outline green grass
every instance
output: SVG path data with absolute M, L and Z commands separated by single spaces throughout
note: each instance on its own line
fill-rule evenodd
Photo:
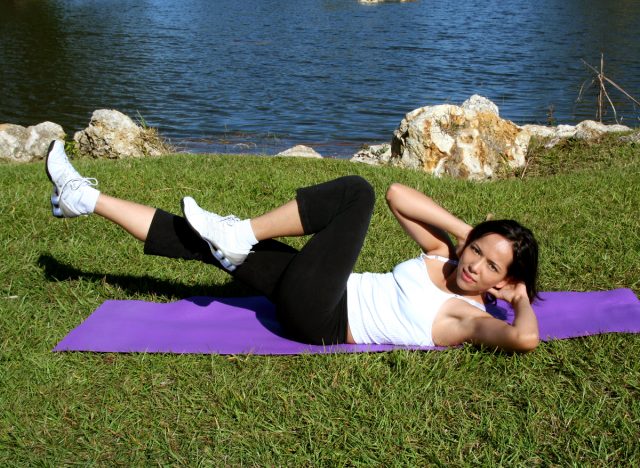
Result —
M 215 269 L 202 264 L 143 256 L 141 245 L 98 217 L 56 221 L 48 211 L 49 184 L 41 164 L 0 165 L 1 258 L 0 271 L 0 466 L 123 465 L 260 465 L 554 465 L 639 466 L 640 456 L 640 336 L 617 334 L 546 343 L 528 355 L 494 353 L 469 346 L 442 352 L 398 352 L 358 355 L 240 356 L 50 353 L 55 344 L 106 299 L 173 300 L 199 294 L 234 296 L 253 293 Z M 357 270 L 384 271 L 419 251 L 401 231 L 384 205 L 384 189 L 395 180 L 425 191 L 471 223 L 482 221 L 489 211 L 497 217 L 516 217 L 535 231 L 542 247 L 541 282 L 542 290 L 588 290 L 627 287 L 640 293 L 640 149 L 634 145 L 574 147 L 538 153 L 525 177 L 482 184 L 432 178 L 413 171 L 370 167 L 345 161 L 223 156 L 178 155 L 156 159 L 76 162 L 82 173 L 99 178 L 104 192 L 177 212 L 181 196 L 191 194 L 209 209 L 248 217 L 290 199 L 296 187 L 355 172 L 364 176 L 376 187 L 378 203 Z
M 633 144 L 619 144 L 619 135 L 612 134 L 603 136 L 600 142 L 594 143 L 583 140 L 567 139 L 550 149 L 545 149 L 541 141 L 535 140 L 530 146 L 528 156 L 529 164 L 524 174 L 531 176 L 549 175 L 580 171 L 598 171 L 612 167 L 624 168 L 629 167 L 632 171 L 634 166 L 637 167 L 637 161 L 639 153 L 638 146 Z

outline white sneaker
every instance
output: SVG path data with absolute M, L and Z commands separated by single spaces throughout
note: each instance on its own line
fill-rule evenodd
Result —
M 82 177 L 70 163 L 64 149 L 63 141 L 55 140 L 50 144 L 46 159 L 46 174 L 53 184 L 53 193 L 51 197 L 52 212 L 54 216 L 62 218 L 70 218 L 89 214 L 94 211 L 99 193 L 93 186 L 97 185 L 96 179 Z
M 229 216 L 223 217 L 211 212 L 205 210 L 198 206 L 194 199 L 190 197 L 184 197 L 181 202 L 183 214 L 191 227 L 196 232 L 208 243 L 212 253 L 217 260 L 221 263 L 223 267 L 229 271 L 233 271 L 244 262 L 251 249 L 251 245 L 247 246 L 242 244 L 238 237 L 236 227 L 241 220 L 235 216 Z

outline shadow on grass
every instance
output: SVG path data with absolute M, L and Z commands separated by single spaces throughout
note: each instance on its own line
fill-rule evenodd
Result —
M 76 280 L 83 279 L 98 283 L 105 283 L 117 286 L 129 294 L 151 294 L 164 296 L 172 298 L 184 298 L 198 296 L 231 297 L 260 295 L 255 290 L 238 281 L 234 280 L 223 285 L 211 284 L 187 285 L 172 281 L 164 280 L 148 276 L 123 275 L 85 271 L 61 262 L 49 254 L 40 254 L 37 264 L 42 268 L 46 279 L 55 282 L 69 280 Z

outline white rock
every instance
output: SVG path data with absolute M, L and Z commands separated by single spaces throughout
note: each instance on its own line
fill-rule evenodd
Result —
M 531 124 L 527 124 L 520 127 L 522 129 L 528 132 L 532 136 L 545 139 L 552 138 L 556 136 L 556 131 L 555 127 Z
M 373 165 L 387 165 L 391 157 L 391 148 L 389 144 L 385 143 L 383 144 L 373 145 L 360 149 L 349 161 L 363 163 Z
M 607 128 L 607 132 L 610 133 L 614 133 L 629 132 L 633 130 L 631 128 L 624 125 L 618 124 L 614 124 L 612 125 L 608 125 Z
M 567 125 L 558 125 L 556 128 L 555 137 L 560 139 L 567 138 L 572 138 L 574 137 L 576 132 L 576 128 L 575 126 Z
M 65 133 L 63 129 L 60 125 L 50 122 L 44 122 L 34 126 L 26 127 L 10 124 L 0 124 L 0 159 L 9 161 L 20 162 L 26 162 L 43 159 L 52 140 L 59 139 L 64 139 Z
M 588 141 L 595 141 L 599 139 L 604 135 L 608 133 L 621 132 L 628 132 L 632 130 L 628 127 L 623 125 L 608 125 L 598 122 L 590 120 L 585 120 L 575 126 L 567 125 L 560 125 L 556 127 L 547 127 L 536 125 L 525 125 L 520 128 L 534 135 L 546 139 L 545 148 L 552 148 L 567 139 L 573 138 Z
M 632 131 L 630 128 L 623 125 L 606 125 L 602 123 L 590 120 L 586 120 L 579 123 L 576 127 L 575 138 L 589 141 L 596 140 L 608 133 Z
M 640 131 L 636 131 L 635 133 L 628 135 L 620 137 L 620 141 L 627 143 L 631 143 L 640 144 Z
M 594 140 L 599 138 L 606 133 L 606 125 L 601 123 L 590 120 L 586 120 L 579 123 L 576 127 L 574 138 L 585 140 Z
M 170 148 L 157 134 L 153 129 L 142 128 L 136 124 L 127 116 L 116 110 L 99 109 L 93 112 L 89 126 L 84 130 L 75 133 L 74 139 L 78 145 L 79 152 L 94 158 L 109 158 L 113 159 L 131 157 L 156 156 L 170 152 Z
M 466 107 L 446 104 L 419 108 L 408 113 L 395 131 L 391 146 L 392 150 L 391 163 L 399 166 L 421 170 L 439 176 L 447 174 L 459 178 L 482 180 L 494 177 L 498 170 L 506 164 L 510 167 L 522 167 L 525 163 L 525 157 L 531 135 L 511 122 L 500 118 L 497 107 L 487 99 L 479 96 L 474 96 L 466 101 Z
M 52 140 L 57 139 L 64 139 L 65 135 L 63 128 L 59 125 L 55 123 L 47 121 L 32 127 L 28 127 L 29 132 L 29 136 L 26 143 L 26 147 L 27 151 L 34 155 L 34 158 L 41 159 L 45 157 L 49 146 Z
M 491 101 L 485 97 L 478 95 L 473 95 L 463 103 L 461 107 L 464 109 L 476 112 L 490 112 L 495 114 L 499 116 L 499 110 L 497 106 Z
M 297 145 L 277 154 L 276 156 L 291 157 L 317 158 L 323 158 L 320 154 L 311 148 L 303 145 Z

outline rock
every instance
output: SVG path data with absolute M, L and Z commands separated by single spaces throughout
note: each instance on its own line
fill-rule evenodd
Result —
M 394 133 L 391 148 L 391 163 L 398 166 L 419 169 L 437 176 L 448 175 L 465 179 L 482 180 L 493 177 L 505 164 L 512 168 L 524 166 L 526 152 L 531 135 L 511 122 L 500 118 L 494 104 L 490 105 L 478 97 L 469 101 L 466 108 L 453 105 L 440 105 L 423 107 L 408 113 Z
M 633 133 L 632 134 L 623 136 L 619 138 L 620 141 L 625 143 L 629 143 L 640 144 L 640 131 L 637 131 Z
M 349 161 L 363 163 L 373 165 L 384 165 L 388 164 L 391 158 L 391 146 L 385 142 L 385 144 L 371 145 L 360 149 Z
M 475 112 L 490 112 L 495 114 L 499 117 L 499 110 L 497 106 L 493 102 L 486 98 L 482 96 L 478 95 L 473 95 L 463 103 L 461 107 L 464 109 L 469 110 Z
M 160 138 L 156 130 L 151 128 L 144 128 L 136 124 L 127 116 L 116 110 L 99 109 L 93 112 L 89 126 L 84 130 L 75 133 L 74 138 L 78 146 L 79 153 L 95 158 L 107 158 L 116 159 L 130 157 L 157 156 L 171 152 L 170 146 Z
M 576 132 L 576 128 L 575 126 L 567 125 L 557 125 L 556 130 L 554 138 L 565 139 L 572 138 L 574 137 Z
M 556 136 L 556 131 L 555 127 L 546 126 L 540 125 L 528 124 L 520 127 L 522 130 L 526 131 L 533 137 L 544 139 L 548 139 L 552 138 Z
M 576 130 L 573 136 L 577 139 L 588 140 L 594 140 L 598 139 L 607 132 L 606 131 L 607 126 L 604 124 L 589 120 L 581 122 L 576 126 Z
M 27 128 L 17 125 L 9 124 L 2 124 L 0 127 L 0 159 L 8 161 L 13 161 L 26 162 L 31 160 L 31 156 L 25 150 L 25 144 L 28 139 L 29 132 L 28 132 Z
M 624 125 L 619 124 L 616 124 L 612 125 L 608 125 L 606 131 L 609 133 L 618 133 L 631 132 L 632 128 L 629 127 Z
M 65 133 L 61 126 L 52 122 L 47 121 L 34 126 L 24 127 L 18 125 L 8 124 L 0 124 L 0 160 L 19 162 L 26 162 L 43 159 L 52 140 L 59 139 L 64 139 Z
M 277 154 L 276 156 L 291 157 L 317 158 L 323 158 L 320 154 L 311 148 L 303 145 L 297 145 Z
M 573 138 L 588 141 L 596 141 L 603 137 L 606 133 L 623 132 L 627 132 L 632 130 L 624 125 L 607 125 L 590 120 L 586 120 L 575 126 L 567 125 L 560 125 L 556 127 L 549 127 L 538 125 L 525 125 L 519 128 L 535 136 L 547 141 L 543 144 L 547 148 L 552 148 L 567 139 Z
M 607 125 L 590 120 L 580 122 L 576 127 L 576 131 L 574 137 L 575 138 L 583 140 L 592 141 L 598 140 L 608 133 L 623 132 L 631 131 L 630 128 L 623 125 Z

